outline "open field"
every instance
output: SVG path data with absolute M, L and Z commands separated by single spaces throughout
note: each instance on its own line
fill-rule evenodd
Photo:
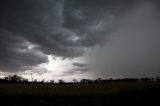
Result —
M 72 106 L 82 106 L 82 105 L 87 106 L 91 106 L 112 105 L 146 105 L 148 104 L 153 105 L 157 103 L 159 103 L 160 93 L 160 82 L 148 82 L 140 83 L 136 82 L 132 83 L 122 82 L 116 82 L 118 83 L 98 84 L 0 84 L 0 97 L 1 103 L 5 103 L 5 105 L 16 106 L 20 105 L 27 106 L 38 106 L 42 105 L 51 106 L 55 105 L 56 106 L 65 106 L 63 105 Z

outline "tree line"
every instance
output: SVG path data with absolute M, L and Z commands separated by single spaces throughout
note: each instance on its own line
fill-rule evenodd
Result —
M 99 78 L 94 80 L 90 79 L 81 79 L 79 82 L 77 79 L 73 79 L 73 81 L 71 82 L 66 82 L 62 79 L 58 80 L 57 84 L 58 83 L 60 84 L 69 83 L 73 83 L 77 84 L 75 83 L 79 84 L 77 83 L 84 84 L 95 84 L 93 83 L 98 84 L 102 84 L 114 82 L 160 82 L 160 75 L 159 77 L 153 78 L 147 78 L 149 77 L 141 78 L 121 78 L 115 79 L 109 78 L 111 79 L 105 79 Z M 15 75 L 11 75 L 13 76 L 9 76 L 2 78 L 0 78 L 0 83 L 57 83 L 53 80 L 48 81 L 50 82 L 45 82 L 44 79 L 41 81 L 37 81 L 37 79 L 33 80 L 34 81 L 30 81 L 26 78 L 21 77 L 23 76 Z

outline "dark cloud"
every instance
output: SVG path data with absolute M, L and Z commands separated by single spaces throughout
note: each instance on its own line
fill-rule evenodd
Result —
M 85 67 L 83 68 L 76 68 L 72 69 L 72 71 L 77 72 L 86 72 L 90 70 L 90 68 L 89 67 Z
M 81 73 L 89 71 L 90 69 L 89 65 L 86 63 L 82 63 L 74 62 L 76 63 L 72 63 L 73 67 L 70 71 L 71 72 L 80 72 Z
M 90 70 L 90 68 L 88 67 L 80 67 L 78 68 L 73 68 L 69 70 L 65 71 L 60 75 L 63 76 L 71 76 L 77 74 L 81 74 L 86 72 Z
M 87 65 L 87 63 L 80 63 L 76 62 L 71 64 L 74 66 L 79 67 L 86 67 Z
M 35 75 L 42 75 L 46 73 L 51 73 L 51 71 L 49 71 L 45 68 L 39 67 L 33 67 L 32 70 L 28 70 L 24 72 L 29 73 L 31 73 Z
M 84 0 L 86 1 L 78 0 L 24 0 L 1 0 L 0 3 L 0 70 L 5 71 L 17 71 L 24 70 L 28 67 L 35 66 L 42 63 L 47 62 L 47 55 L 52 55 L 61 57 L 66 58 L 72 58 L 80 56 L 84 53 L 84 49 L 89 47 L 93 47 L 97 45 L 103 45 L 108 40 L 108 36 L 113 32 L 113 30 L 119 26 L 118 24 L 126 13 L 128 13 L 140 0 Z
M 160 21 L 157 17 L 159 13 L 158 11 L 157 13 L 157 8 L 155 2 L 149 1 L 144 1 L 138 5 L 127 14 L 125 18 L 121 21 L 121 27 L 120 27 L 113 33 L 112 34 L 112 38 L 108 44 L 101 48 L 97 47 L 96 47 L 90 51 L 87 57 L 89 62 L 88 63 L 92 64 L 92 66 L 94 70 L 93 74 L 96 76 L 102 77 L 106 78 L 106 77 L 110 78 L 110 77 L 114 78 L 125 77 L 156 77 L 160 75 L 160 47 L 159 49 L 160 41 Z
M 88 64 L 87 63 L 83 63 L 76 62 L 72 63 L 72 65 L 73 67 L 71 69 L 67 70 L 62 73 L 62 76 L 71 76 L 77 74 L 81 74 L 89 71 L 90 70 L 91 70 Z
M 47 62 L 47 57 L 40 52 L 35 49 L 29 48 L 29 47 L 31 44 L 30 43 L 25 41 L 23 37 L 18 37 L 15 35 L 11 33 L 4 30 L 0 30 L 1 34 L 0 39 L 0 70 L 5 71 L 12 71 L 10 72 L 20 71 L 25 69 L 29 69 L 26 67 L 37 65 L 37 63 L 40 63 Z
M 62 24 L 65 28 L 70 30 L 71 31 L 75 32 L 75 34 L 80 38 L 76 41 L 81 45 L 79 46 L 90 47 L 97 45 L 102 45 L 107 39 L 107 35 L 109 35 L 112 31 L 113 28 L 115 28 L 115 24 L 117 24 L 118 20 L 119 19 L 124 15 L 126 11 L 130 9 L 136 2 L 136 0 L 129 0 L 131 1 L 125 0 L 85 0 L 85 2 L 80 0 L 69 0 L 65 2 L 63 14 L 64 14 L 64 20 Z

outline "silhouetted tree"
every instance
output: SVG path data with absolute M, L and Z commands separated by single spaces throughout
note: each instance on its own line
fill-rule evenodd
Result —
M 44 79 L 40 82 L 43 83 L 44 83 Z
M 65 83 L 65 81 L 61 79 L 57 82 L 61 84 L 64 83 Z
M 22 82 L 22 77 L 17 75 L 12 75 L 14 76 L 9 76 L 9 80 L 14 83 L 18 82 Z
M 28 79 L 24 78 L 22 78 L 22 82 L 24 83 L 28 83 Z
M 35 80 L 32 82 L 37 83 L 37 79 L 33 79 Z
M 157 78 L 156 76 L 156 81 L 160 81 L 160 76 L 158 76 Z
M 100 78 L 97 79 L 93 82 L 96 83 L 100 83 L 98 84 L 103 83 L 104 80 Z
M 0 83 L 8 83 L 10 81 L 0 78 Z
M 75 83 L 78 83 L 78 80 L 77 79 L 73 79 L 74 84 Z
M 54 80 L 50 80 L 50 83 L 54 83 L 55 81 Z
M 3 79 L 7 81 L 9 81 L 9 77 L 4 77 Z
M 94 81 L 89 79 L 83 79 L 79 82 L 84 84 L 87 83 L 94 83 Z
M 139 79 L 142 81 L 140 82 L 144 82 L 151 81 L 151 79 L 146 77 L 144 78 Z

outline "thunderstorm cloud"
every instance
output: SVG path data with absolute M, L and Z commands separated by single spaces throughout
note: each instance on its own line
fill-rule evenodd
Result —
M 130 66 L 134 71 L 142 69 L 147 71 L 146 65 L 154 66 L 157 73 L 159 68 L 159 42 L 159 31 L 160 23 L 159 19 L 160 15 L 159 13 L 160 9 L 159 7 L 160 3 L 158 0 L 1 0 L 0 3 L 0 71 L 5 72 L 19 72 L 32 69 L 43 63 L 48 63 L 48 56 L 60 57 L 66 59 L 66 58 L 71 59 L 83 56 L 88 51 L 91 55 L 84 58 L 88 59 L 88 63 L 75 62 L 71 64 L 73 68 L 65 73 L 72 73 L 87 71 L 93 69 L 94 67 L 90 68 L 93 64 L 102 73 L 110 69 L 114 71 L 121 72 L 121 70 L 130 70 Z M 87 49 L 96 48 L 99 47 L 105 48 L 102 50 L 96 49 L 91 52 Z M 136 62 L 136 59 L 145 64 L 140 65 Z M 118 36 L 120 40 L 113 41 L 113 38 Z M 156 57 L 151 58 L 150 55 L 154 55 Z M 143 62 L 146 58 L 147 63 Z M 155 40 L 155 46 L 152 45 Z M 103 55 L 103 58 L 101 59 L 100 55 Z M 153 61 L 157 61 L 154 65 Z M 135 42 L 138 42 L 135 47 Z M 90 57 L 93 55 L 92 60 Z M 153 39 L 151 42 L 152 37 L 153 35 Z M 98 71 L 95 72 L 96 75 Z M 120 38 L 124 38 L 123 40 Z M 143 55 L 147 55 L 146 57 Z

